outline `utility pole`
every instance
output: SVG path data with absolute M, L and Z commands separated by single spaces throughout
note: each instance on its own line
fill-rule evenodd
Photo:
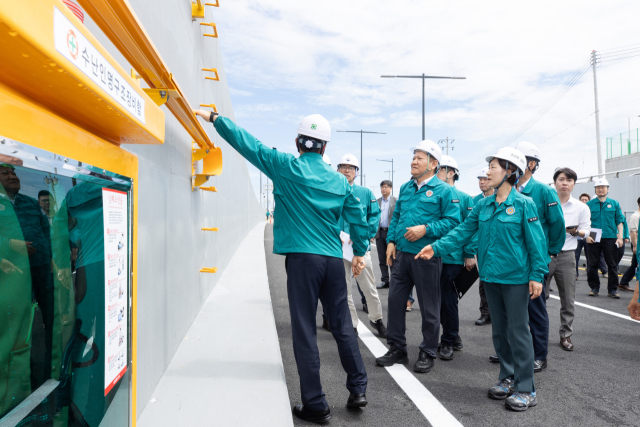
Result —
M 595 109 L 596 130 L 597 150 L 598 174 L 602 174 L 602 160 L 601 149 L 600 132 L 599 113 L 598 102 L 597 85 L 596 70 L 597 58 L 596 51 L 592 50 L 591 61 L 593 69 L 594 87 Z
M 390 162 L 392 163 L 391 170 L 391 174 L 392 190 L 391 195 L 393 195 L 393 175 L 394 169 L 393 164 L 394 160 L 392 159 L 376 159 L 377 161 Z
M 425 140 L 425 79 L 466 79 L 466 77 L 458 77 L 436 76 L 428 76 L 423 73 L 422 75 L 397 76 L 395 75 L 381 75 L 382 78 L 422 78 L 422 140 Z
M 449 140 L 447 136 L 446 139 L 442 139 L 437 142 L 440 144 L 441 144 L 446 147 L 446 155 L 449 155 L 449 144 L 451 144 L 451 149 L 453 152 L 453 142 L 456 140 L 454 139 Z
M 359 131 L 341 130 L 337 130 L 337 132 L 358 133 L 362 134 L 361 135 L 360 160 L 360 186 L 363 186 L 363 150 L 362 146 L 363 140 L 363 136 L 362 138 L 363 133 L 374 134 L 385 134 L 387 133 L 379 132 L 365 131 L 361 130 Z

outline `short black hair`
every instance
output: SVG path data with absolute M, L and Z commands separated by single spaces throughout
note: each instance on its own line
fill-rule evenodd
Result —
M 516 182 L 517 178 L 515 172 L 504 181 L 514 186 Z M 512 172 L 512 173 L 517 171 L 517 166 L 512 162 L 508 162 L 508 172 Z M 499 163 L 500 167 L 506 170 L 507 168 L 507 161 L 501 159 L 497 159 Z
M 638 205 L 640 206 L 640 196 L 637 200 Z
M 587 197 L 588 200 L 592 200 L 591 199 L 590 195 L 586 193 L 582 193 L 579 197 L 580 200 L 583 197 Z M 638 200 L 638 201 L 640 205 L 640 197 Z
M 300 152 L 302 153 L 311 152 L 322 154 L 322 145 L 326 144 L 326 142 L 315 138 L 304 135 L 297 135 L 296 142 Z M 308 148 L 303 142 L 302 144 L 302 139 L 306 139 L 308 142 L 312 142 L 314 147 L 320 147 L 318 148 Z
M 572 179 L 575 182 L 578 178 L 576 172 L 571 169 L 567 167 L 563 168 L 557 168 L 553 176 L 553 180 L 555 183 L 560 174 L 564 174 L 568 179 Z
M 47 196 L 51 197 L 52 196 L 50 192 L 47 190 L 41 190 L 38 194 L 38 199 L 43 196 Z
M 389 186 L 389 187 L 393 188 L 393 185 L 391 181 L 389 180 L 384 180 L 380 183 L 380 187 L 384 186 L 385 185 Z M 639 198 L 639 202 L 640 204 L 640 200 Z

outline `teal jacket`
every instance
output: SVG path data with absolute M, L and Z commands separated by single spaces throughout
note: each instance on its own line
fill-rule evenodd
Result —
M 416 254 L 420 252 L 422 248 L 434 242 L 439 238 L 445 235 L 460 223 L 460 212 L 457 194 L 452 187 L 434 176 L 428 183 L 418 190 L 417 185 L 413 179 L 402 185 L 393 215 L 389 226 L 387 243 L 394 243 L 399 251 Z M 426 235 L 414 242 L 409 242 L 404 236 L 407 228 L 424 224 L 426 228 Z
M 477 252 L 477 232 L 468 244 L 464 245 L 464 247 L 458 248 L 455 251 L 442 255 L 442 262 L 445 264 L 453 264 L 464 265 L 464 258 L 473 258 Z M 459 205 L 462 223 L 467 219 L 475 205 L 471 196 L 454 187 L 453 186 L 455 192 L 457 193 L 457 198 Z
M 354 194 L 360 203 L 362 208 L 365 213 L 368 226 L 368 240 L 374 238 L 378 231 L 380 216 L 380 209 L 374 194 L 370 189 L 354 184 L 352 186 Z M 350 235 L 350 225 L 342 216 L 339 222 L 339 226 L 341 230 Z
M 481 193 L 472 198 L 473 202 L 473 204 L 474 206 L 478 204 L 478 202 L 484 198 L 484 194 L 482 191 Z
M 603 230 L 602 231 L 602 238 L 617 238 L 618 231 L 617 229 L 617 225 L 626 222 L 622 213 L 619 203 L 615 200 L 608 198 L 602 204 L 597 197 L 587 202 L 587 205 L 591 212 L 591 227 Z
M 228 118 L 218 117 L 213 125 L 221 137 L 245 158 L 273 181 L 275 206 L 274 215 L 279 217 L 274 224 L 274 245 L 273 252 L 278 254 L 299 253 L 307 253 L 342 258 L 342 243 L 340 239 L 339 218 L 343 217 L 350 225 L 349 229 L 355 255 L 364 256 L 368 246 L 368 228 L 364 213 L 351 187 L 344 176 L 338 173 L 322 160 L 322 155 L 315 153 L 304 153 L 299 157 L 267 147 L 245 130 L 237 126 Z
M 566 232 L 563 211 L 556 191 L 549 186 L 537 181 L 532 177 L 528 182 L 522 193 L 532 199 L 537 207 L 538 217 L 545 235 L 545 247 L 548 255 L 555 255 L 561 252 L 565 242 L 566 236 Z
M 441 256 L 469 243 L 477 232 L 478 238 L 478 265 L 481 281 L 512 285 L 526 285 L 531 280 L 541 283 L 548 270 L 549 257 L 545 249 L 545 236 L 538 215 L 538 210 L 532 200 L 513 189 L 505 201 L 499 205 L 495 201 L 496 195 L 489 196 L 478 203 L 464 222 L 447 235 L 432 245 L 436 256 Z

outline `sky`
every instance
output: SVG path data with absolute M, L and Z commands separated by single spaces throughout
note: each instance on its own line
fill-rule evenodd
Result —
M 477 174 L 486 164 L 485 158 L 503 145 L 514 146 L 519 140 L 536 144 L 543 155 L 535 179 L 551 183 L 555 167 L 571 167 L 582 177 L 597 173 L 594 79 L 589 60 L 593 49 L 602 56 L 596 70 L 597 77 L 602 155 L 604 160 L 606 137 L 626 133 L 630 116 L 632 129 L 640 128 L 640 85 L 637 77 L 640 61 L 640 36 L 632 17 L 640 15 L 640 2 L 616 0 L 602 1 L 561 1 L 511 2 L 379 0 L 326 1 L 318 2 L 285 0 L 271 2 L 223 1 L 214 11 L 236 122 L 267 145 L 286 152 L 296 153 L 294 141 L 297 127 L 304 116 L 319 113 L 329 120 L 333 135 L 326 151 L 334 165 L 347 152 L 360 158 L 360 135 L 336 130 L 364 130 L 386 133 L 382 135 L 363 135 L 362 172 L 367 184 L 379 196 L 379 182 L 389 177 L 390 164 L 377 159 L 393 159 L 395 189 L 410 179 L 412 148 L 422 140 L 422 79 L 387 79 L 380 75 L 409 75 L 462 76 L 465 80 L 425 80 L 426 140 L 455 139 L 449 152 L 459 164 L 462 173 L 457 187 L 472 195 L 478 194 Z M 248 165 L 257 195 L 261 175 L 254 166 Z M 571 88 L 565 85 L 577 73 L 579 77 Z

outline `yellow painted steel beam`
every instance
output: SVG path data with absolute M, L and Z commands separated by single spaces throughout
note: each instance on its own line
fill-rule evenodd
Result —
M 80 4 L 99 27 L 151 88 L 164 88 L 177 91 L 179 96 L 170 98 L 166 103 L 167 107 L 201 148 L 213 148 L 214 145 L 193 113 L 189 103 L 148 35 L 134 12 L 126 0 L 77 0 Z
M 143 91 L 159 106 L 165 104 L 172 97 L 178 97 L 179 93 L 174 90 L 169 90 L 164 88 L 158 89 L 144 88 Z
M 160 144 L 164 142 L 165 130 L 164 114 L 71 11 L 59 0 L 0 1 L 0 81 L 36 100 L 61 116 L 91 131 L 111 143 Z M 54 19 L 58 26 L 54 28 Z
M 215 273 L 217 272 L 217 268 L 215 267 L 211 268 L 203 268 L 199 271 L 202 273 Z
M 217 188 L 213 186 L 209 186 L 211 187 L 199 187 L 200 189 L 204 191 L 217 192 Z
M 219 231 L 219 229 L 217 228 L 202 228 L 203 231 Z

